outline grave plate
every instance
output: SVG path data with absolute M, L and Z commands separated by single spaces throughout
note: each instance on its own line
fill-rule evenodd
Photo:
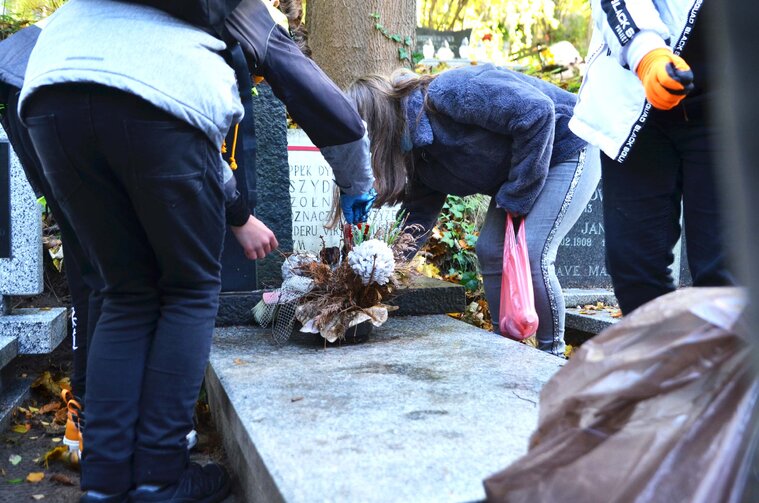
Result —
M 209 397 L 232 467 L 240 481 L 244 501 L 359 501 L 364 502 L 471 501 L 484 499 L 482 480 L 522 456 L 537 422 L 539 390 L 560 367 L 560 359 L 442 315 L 390 319 L 384 326 L 376 329 L 367 343 L 325 348 L 312 337 L 277 347 L 263 330 L 235 327 L 217 329 L 206 380 Z

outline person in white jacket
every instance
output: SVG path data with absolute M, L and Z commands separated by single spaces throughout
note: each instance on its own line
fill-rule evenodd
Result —
M 680 237 L 682 212 L 687 244 L 687 258 L 695 287 L 733 284 L 733 279 L 725 264 L 719 202 L 715 185 L 715 161 L 719 156 L 710 114 L 711 104 L 718 90 L 714 86 L 718 62 L 708 59 L 706 45 L 714 35 L 709 21 L 711 0 L 593 0 L 592 7 L 595 28 L 588 57 L 588 69 L 570 125 L 573 132 L 602 150 L 602 178 L 607 266 L 621 310 L 626 314 L 647 302 L 676 288 L 670 268 L 674 259 L 673 250 Z

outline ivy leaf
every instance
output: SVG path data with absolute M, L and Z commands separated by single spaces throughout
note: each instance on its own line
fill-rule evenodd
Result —
M 401 60 L 405 60 L 409 59 L 409 54 L 407 50 L 405 48 L 401 47 L 400 49 L 399 47 L 399 57 Z
M 411 46 L 412 44 L 412 39 L 410 36 L 406 36 L 403 43 L 407 46 Z
M 9 458 L 9 463 L 10 461 L 11 465 L 16 466 L 21 462 L 22 458 L 20 455 L 16 454 L 12 454 Z

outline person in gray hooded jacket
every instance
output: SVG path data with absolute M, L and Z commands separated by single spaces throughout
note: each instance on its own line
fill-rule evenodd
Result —
M 505 225 L 507 213 L 524 219 L 539 325 L 537 336 L 540 349 L 560 356 L 564 351 L 564 301 L 554 266 L 558 245 L 584 210 L 599 181 L 600 171 L 598 152 L 568 130 L 567 126 L 575 103 L 574 95 L 541 80 L 488 64 L 453 69 L 434 76 L 417 76 L 408 72 L 396 72 L 392 77 L 370 76 L 358 79 L 346 90 L 367 123 L 371 137 L 372 163 L 375 171 L 378 205 L 400 203 L 408 214 L 407 225 L 417 224 L 426 232 L 431 230 L 448 195 L 484 194 L 493 197 L 476 245 L 477 254 L 494 327 L 498 330 Z
M 106 0 L 70 0 L 52 16 L 31 56 L 18 110 L 27 126 L 54 193 L 104 281 L 102 315 L 98 321 L 88 359 L 87 418 L 82 470 L 83 501 L 218 501 L 229 489 L 229 478 L 220 466 L 188 464 L 185 436 L 192 426 L 192 412 L 208 357 L 220 286 L 220 256 L 223 233 L 222 167 L 219 152 L 225 134 L 242 113 L 233 72 L 222 57 L 227 45 L 221 40 L 162 11 L 139 4 Z M 370 169 L 360 172 L 335 170 L 337 181 L 356 202 L 373 182 Z M 254 237 L 263 255 L 276 246 L 276 238 L 263 225 Z M 360 120 L 356 121 L 356 141 L 366 135 Z

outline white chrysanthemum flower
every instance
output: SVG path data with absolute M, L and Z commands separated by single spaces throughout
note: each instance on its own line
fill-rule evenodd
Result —
M 282 278 L 284 282 L 293 276 L 298 276 L 303 275 L 296 269 L 299 267 L 309 263 L 318 261 L 317 257 L 313 253 L 307 252 L 296 252 L 286 258 L 283 263 L 281 268 Z
M 362 243 L 351 250 L 348 255 L 349 264 L 353 271 L 361 278 L 364 285 L 374 282 L 380 285 L 388 284 L 395 268 L 395 262 L 392 250 L 385 242 L 377 239 L 370 239 Z

